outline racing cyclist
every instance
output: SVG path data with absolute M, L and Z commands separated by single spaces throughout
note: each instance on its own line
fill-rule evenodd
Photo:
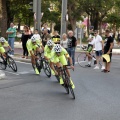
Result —
M 74 67 L 72 63 L 72 60 L 68 53 L 60 44 L 56 44 L 54 47 L 54 53 L 52 55 L 52 59 L 51 57 L 52 64 L 53 62 L 52 68 L 54 71 L 54 72 L 58 74 L 54 67 L 54 63 L 58 68 L 63 67 L 67 67 L 65 66 L 69 63 L 67 63 L 67 58 L 69 60 L 71 68 L 74 69 Z M 68 69 L 66 69 L 66 71 L 69 77 L 70 77 L 70 81 L 73 89 L 75 88 L 75 85 L 74 85 L 70 76 L 70 73 Z M 64 82 L 61 76 L 60 77 L 60 84 L 64 84 Z
M 51 69 L 52 74 L 55 75 L 54 70 L 53 72 L 52 67 L 51 58 L 54 51 L 53 52 L 54 43 L 51 39 L 47 41 L 47 43 L 44 48 L 44 58 L 49 62 Z
M 27 49 L 31 57 L 31 62 L 34 67 L 34 69 L 36 73 L 36 74 L 40 74 L 36 66 L 35 58 L 36 60 L 37 56 L 35 56 L 37 52 L 42 52 L 44 48 L 42 45 L 42 42 L 35 36 L 37 35 L 33 35 L 31 38 L 31 39 L 28 40 L 26 45 L 27 47 Z
M 12 52 L 12 49 L 9 45 L 7 41 L 6 41 L 4 37 L 1 37 L 0 40 L 0 54 L 2 54 L 2 56 L 6 57 L 4 46 L 8 47 Z

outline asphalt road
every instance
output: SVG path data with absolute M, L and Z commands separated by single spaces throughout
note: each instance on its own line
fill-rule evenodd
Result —
M 93 68 L 82 68 L 77 64 L 76 64 L 74 73 L 71 70 L 71 74 L 76 87 L 75 90 L 76 99 L 74 101 L 71 97 L 71 95 L 67 95 L 63 87 L 58 84 L 54 76 L 50 78 L 46 77 L 43 71 L 42 71 L 40 76 L 35 75 L 30 64 L 23 63 L 17 62 L 18 68 L 18 72 L 14 74 L 10 68 L 5 71 L 7 77 L 3 80 L 0 80 L 0 120 L 120 120 L 120 75 L 119 77 L 120 71 L 120 63 L 119 65 L 120 56 L 114 56 L 113 62 L 111 68 L 111 73 L 102 73 L 101 70 L 93 70 Z

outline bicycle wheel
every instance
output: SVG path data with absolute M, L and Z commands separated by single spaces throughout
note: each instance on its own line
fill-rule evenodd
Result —
M 85 68 L 86 66 L 87 68 L 88 61 L 87 57 L 85 53 L 80 53 L 77 58 L 77 61 L 80 66 Z
M 46 60 L 43 60 L 43 69 L 45 73 L 48 77 L 51 77 L 51 70 L 49 64 Z
M 59 83 L 60 81 L 59 76 L 57 75 L 55 75 L 56 78 Z
M 69 94 L 68 81 L 67 82 L 68 79 L 65 72 L 63 70 L 62 76 L 64 83 L 63 87 L 64 87 L 67 93 L 68 94 Z
M 3 58 L 0 56 L 0 68 L 3 70 L 5 70 L 7 66 L 6 65 Z
M 75 96 L 74 91 L 70 83 L 69 88 L 71 93 L 73 97 L 74 100 L 75 98 Z
M 7 61 L 7 65 L 15 72 L 17 72 L 17 66 L 14 60 L 12 60 L 14 59 L 10 57 L 10 56 L 8 56 Z

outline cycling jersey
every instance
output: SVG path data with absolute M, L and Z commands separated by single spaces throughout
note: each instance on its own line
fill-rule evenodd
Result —
M 62 47 L 62 51 L 61 51 L 59 56 L 54 52 L 52 55 L 51 61 L 54 63 L 60 62 L 62 65 L 67 65 L 67 59 L 65 58 L 69 58 L 69 55 L 67 51 Z
M 0 53 L 4 53 L 5 51 L 4 46 L 9 46 L 8 42 L 6 41 L 5 41 L 3 46 L 1 42 L 0 43 Z
M 44 56 L 48 58 L 49 60 L 51 58 L 53 53 L 54 53 L 53 48 L 51 51 L 50 49 L 47 44 L 46 46 L 45 44 L 44 52 Z M 54 45 L 53 46 L 54 48 Z
M 36 44 L 33 44 L 30 38 L 27 42 L 27 44 L 26 44 L 28 52 L 36 50 L 36 48 L 43 46 L 42 45 L 41 41 L 40 40 L 36 40 Z

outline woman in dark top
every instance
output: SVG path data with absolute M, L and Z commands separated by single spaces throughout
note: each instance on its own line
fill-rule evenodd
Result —
M 23 50 L 23 54 L 22 58 L 25 58 L 25 55 L 27 60 L 28 58 L 28 51 L 26 45 L 26 44 L 28 40 L 29 38 L 30 40 L 31 34 L 29 30 L 29 27 L 25 25 L 24 28 L 24 32 L 22 33 L 22 37 L 21 38 Z

